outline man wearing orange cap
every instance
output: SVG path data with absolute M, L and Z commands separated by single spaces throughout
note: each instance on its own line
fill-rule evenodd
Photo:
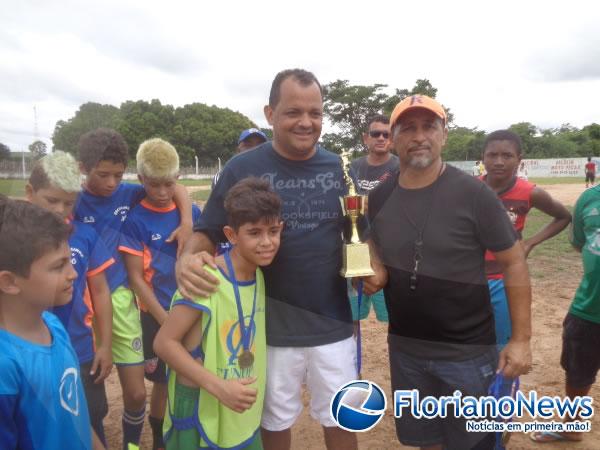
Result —
M 485 396 L 497 370 L 513 379 L 531 368 L 530 337 L 531 333 L 530 314 L 531 297 L 529 276 L 523 252 L 504 209 L 493 192 L 484 184 L 442 161 L 441 153 L 447 137 L 445 110 L 438 102 L 422 94 L 405 98 L 396 106 L 391 116 L 392 147 L 400 159 L 400 169 L 369 195 L 370 245 L 385 269 L 375 263 L 376 275 L 365 280 L 365 292 L 369 294 L 383 286 L 389 315 L 389 355 L 393 390 L 419 390 L 421 400 L 426 396 L 452 396 L 457 389 L 465 396 Z M 445 418 L 418 419 L 410 414 L 404 414 L 396 420 L 397 435 L 402 444 L 429 449 L 485 449 L 494 447 L 494 433 L 467 433 L 464 419 L 449 415 Z M 498 358 L 493 317 L 484 269 L 484 252 L 490 249 L 503 266 L 514 334 Z

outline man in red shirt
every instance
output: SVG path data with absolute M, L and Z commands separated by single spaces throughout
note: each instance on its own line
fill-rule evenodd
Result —
M 596 164 L 593 162 L 591 157 L 587 157 L 588 161 L 585 165 L 585 175 L 586 189 L 587 187 L 588 189 L 590 181 L 592 186 L 594 185 L 596 168 Z

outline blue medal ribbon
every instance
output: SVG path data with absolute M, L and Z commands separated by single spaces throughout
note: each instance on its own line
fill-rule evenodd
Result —
M 253 300 L 252 311 L 250 317 L 248 326 L 245 325 L 244 316 L 238 282 L 236 278 L 230 256 L 230 250 L 224 253 L 224 258 L 231 280 L 233 286 L 236 303 L 238 314 L 242 346 L 244 351 L 249 351 L 252 326 L 255 314 L 257 290 L 257 285 L 258 281 L 255 277 L 254 299 Z
M 520 383 L 519 377 L 512 379 L 506 377 L 501 373 L 497 373 L 488 390 L 488 394 L 498 400 L 505 396 L 509 396 L 516 399 L 516 392 L 519 391 Z M 504 450 L 510 436 L 509 432 L 507 431 L 495 433 L 495 450 Z M 507 422 L 512 422 L 512 417 L 504 421 Z
M 361 376 L 362 357 L 361 342 L 361 324 L 360 315 L 361 307 L 363 292 L 363 278 L 359 278 L 357 286 L 357 292 L 358 314 L 357 337 L 357 374 L 360 379 Z

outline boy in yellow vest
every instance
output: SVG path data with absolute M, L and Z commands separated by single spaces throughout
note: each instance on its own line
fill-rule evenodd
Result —
M 268 182 L 255 178 L 246 178 L 231 188 L 224 201 L 228 225 L 224 227 L 224 233 L 233 246 L 231 250 L 215 259 L 216 267 L 205 268 L 220 281 L 216 292 L 209 297 L 185 298 L 177 292 L 173 299 L 169 315 L 156 337 L 154 344 L 155 353 L 169 366 L 168 401 L 164 428 L 166 449 L 229 448 L 262 449 L 260 426 L 265 388 L 266 368 L 265 300 L 264 280 L 260 267 L 271 263 L 279 248 L 282 225 L 280 219 L 281 201 Z

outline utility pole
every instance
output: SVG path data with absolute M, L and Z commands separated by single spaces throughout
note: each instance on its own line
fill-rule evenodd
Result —
M 35 104 L 33 108 L 34 114 L 34 141 L 40 140 L 39 139 L 38 121 L 37 114 L 37 109 Z

